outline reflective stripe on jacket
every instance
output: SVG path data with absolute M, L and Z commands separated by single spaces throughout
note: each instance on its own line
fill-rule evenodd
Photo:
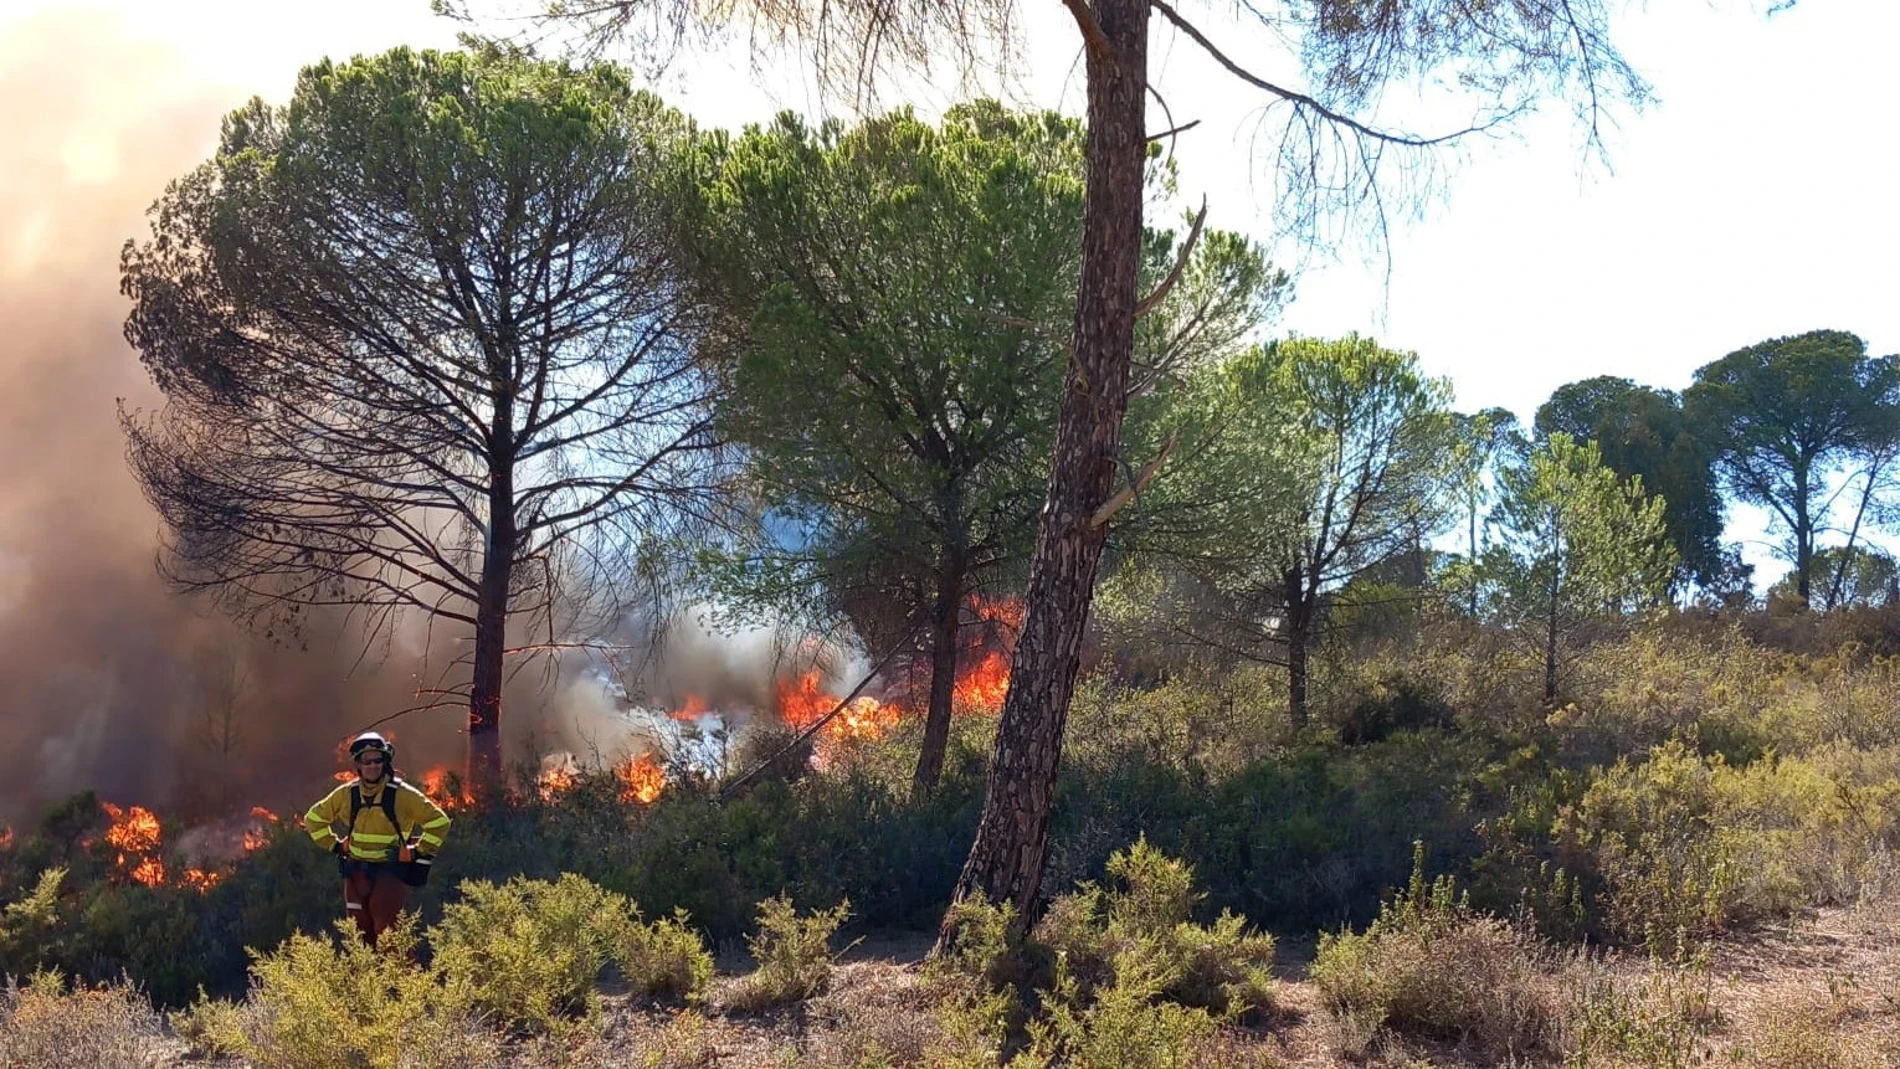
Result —
M 343 826 L 350 840 L 351 857 L 366 861 L 387 861 L 393 859 L 395 846 L 409 834 L 418 830 L 419 852 L 431 856 L 440 848 L 451 820 L 440 807 L 414 786 L 398 779 L 392 787 L 386 777 L 380 784 L 369 785 L 356 781 L 341 784 L 310 808 L 304 817 L 304 827 L 318 847 L 327 850 L 339 839 L 335 829 Z M 391 825 L 383 809 L 382 790 L 395 790 L 396 827 Z M 349 828 L 352 787 L 362 787 L 362 806 L 353 828 Z

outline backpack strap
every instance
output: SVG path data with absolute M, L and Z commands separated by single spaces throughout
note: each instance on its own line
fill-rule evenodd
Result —
M 392 776 L 385 783 L 379 800 L 381 808 L 399 837 L 403 835 L 396 813 L 395 793 L 400 783 Z M 356 821 L 362 809 L 367 807 L 363 797 L 360 783 L 351 786 L 350 791 L 351 806 L 349 826 L 352 835 L 356 829 Z

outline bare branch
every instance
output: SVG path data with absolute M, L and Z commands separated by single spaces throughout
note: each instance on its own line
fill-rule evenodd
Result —
M 1149 136 L 1147 140 L 1151 143 L 1168 138 L 1172 138 L 1201 124 L 1202 120 L 1196 119 L 1190 121 Z
M 1134 479 L 1100 506 L 1090 519 L 1090 526 L 1097 528 L 1103 527 L 1147 486 L 1177 444 L 1179 436 L 1178 430 L 1169 437 L 1158 454 L 1137 473 Z
M 1175 263 L 1168 274 L 1152 292 L 1138 301 L 1134 315 L 1139 318 L 1151 312 L 1168 294 L 1175 287 L 1191 259 L 1199 240 L 1208 210 L 1207 201 L 1204 195 L 1202 206 L 1192 222 L 1190 231 L 1181 248 Z
M 1219 64 L 1240 79 L 1298 108 L 1310 110 L 1324 120 L 1376 141 L 1415 148 L 1442 145 L 1498 125 L 1495 121 L 1436 136 L 1424 138 L 1377 129 L 1332 108 L 1310 95 L 1280 86 L 1247 70 L 1226 55 L 1197 27 L 1183 17 L 1165 0 L 1150 0 L 1150 5 L 1178 29 L 1189 37 Z

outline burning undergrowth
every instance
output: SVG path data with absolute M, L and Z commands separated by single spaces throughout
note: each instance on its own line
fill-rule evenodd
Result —
M 205 891 L 216 885 L 241 856 L 267 846 L 282 823 L 278 815 L 263 807 L 253 807 L 249 813 L 186 828 L 169 841 L 163 824 L 154 812 L 137 805 L 123 807 L 104 801 L 99 804 L 107 823 L 101 839 L 113 853 L 112 865 L 115 877 L 149 887 L 172 885 Z M 94 845 L 89 838 L 81 846 Z

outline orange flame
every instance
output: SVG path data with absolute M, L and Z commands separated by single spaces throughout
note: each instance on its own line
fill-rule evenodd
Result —
M 207 891 L 224 877 L 222 873 L 195 868 L 187 868 L 182 875 L 181 883 L 202 893 Z
M 821 691 L 818 672 L 806 672 L 797 681 L 780 679 L 776 686 L 778 710 L 786 725 L 796 730 L 804 729 L 831 711 L 837 704 L 837 699 Z
M 0 826 L 0 849 L 10 848 L 13 844 L 14 840 L 14 830 L 9 826 Z
M 453 812 L 464 809 L 473 803 L 474 799 L 465 785 L 459 792 L 451 790 L 449 782 L 450 770 L 447 766 L 439 766 L 424 773 L 421 778 L 420 783 L 424 793 L 434 801 L 446 812 Z
M 146 853 L 157 848 L 160 836 L 160 825 L 155 815 L 145 808 L 134 805 L 127 811 L 110 803 L 102 803 L 102 807 L 112 822 L 105 835 L 107 842 L 122 851 Z
M 251 852 L 268 845 L 272 838 L 271 825 L 280 824 L 280 818 L 266 807 L 256 806 L 251 809 L 250 814 L 253 820 L 260 822 L 243 831 L 241 844 L 244 851 Z
M 827 727 L 827 731 L 837 738 L 875 740 L 883 737 L 898 724 L 901 718 L 901 709 L 895 705 L 883 703 L 865 695 L 853 699 Z
M 352 782 L 357 778 L 354 772 L 345 770 L 341 770 L 333 773 L 333 778 L 336 782 L 343 783 L 348 783 Z
M 1010 679 L 1010 657 L 999 650 L 989 650 L 978 660 L 963 670 L 954 685 L 953 692 L 954 702 L 994 712 L 1000 709 L 1009 687 Z
M 165 869 L 162 861 L 155 857 L 145 857 L 129 873 L 132 879 L 147 887 L 158 887 L 165 882 Z
M 1025 607 L 1018 598 L 989 598 L 972 594 L 969 602 L 971 610 L 978 616 L 981 633 L 980 655 L 974 657 L 960 670 L 953 688 L 953 701 L 960 705 L 989 712 L 999 712 L 1009 689 L 1012 656 L 1025 616 Z
M 102 802 L 101 807 L 110 822 L 105 834 L 106 841 L 118 851 L 114 863 L 126 868 L 130 878 L 146 886 L 157 886 L 165 882 L 164 864 L 154 855 L 159 847 L 161 831 L 159 820 L 151 811 L 136 805 L 123 809 L 109 802 Z
M 823 729 L 826 740 L 874 740 L 882 737 L 898 724 L 903 713 L 899 706 L 861 695 L 852 699 Z M 789 727 L 802 731 L 840 706 L 840 698 L 821 688 L 818 672 L 806 672 L 798 680 L 780 680 L 777 686 L 779 715 Z
M 623 763 L 616 768 L 616 774 L 624 786 L 619 796 L 623 802 L 649 805 L 656 801 L 662 792 L 665 782 L 665 770 L 654 761 L 651 754 L 642 754 Z
M 557 796 L 569 790 L 574 786 L 576 779 L 574 770 L 568 765 L 564 763 L 544 770 L 537 779 L 537 786 L 541 799 L 545 802 L 551 802 Z
M 708 703 L 699 696 L 688 694 L 681 708 L 669 712 L 669 717 L 676 720 L 687 721 L 696 720 L 709 711 Z

